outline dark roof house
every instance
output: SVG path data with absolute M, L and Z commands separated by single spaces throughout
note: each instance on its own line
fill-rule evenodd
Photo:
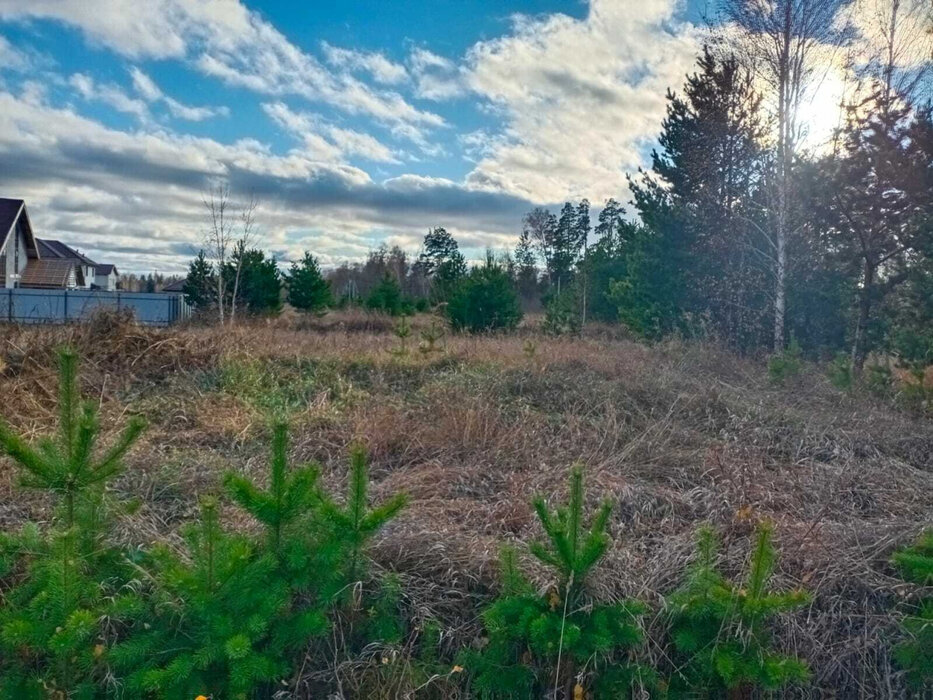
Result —
M 90 287 L 95 281 L 98 267 L 109 268 L 106 275 L 115 278 L 117 270 L 111 265 L 101 266 L 73 248 L 57 240 L 39 239 L 35 237 L 24 200 L 20 199 L 0 198 L 0 287 L 59 288 Z

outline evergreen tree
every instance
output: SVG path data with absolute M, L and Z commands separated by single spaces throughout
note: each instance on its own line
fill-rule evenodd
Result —
M 645 262 L 662 266 L 654 273 L 671 278 L 664 291 L 672 296 L 658 299 L 646 289 L 646 302 L 663 312 L 695 318 L 708 317 L 721 338 L 741 349 L 751 349 L 767 341 L 769 304 L 767 272 L 762 263 L 770 252 L 754 221 L 761 211 L 754 199 L 762 173 L 760 100 L 751 87 L 752 79 L 734 58 L 719 60 L 706 48 L 698 61 L 700 71 L 687 79 L 682 97 L 669 92 L 667 112 L 659 139 L 660 149 L 652 152 L 652 170 L 630 180 L 634 202 L 644 224 L 660 241 L 644 250 L 654 258 Z M 663 319 L 661 327 L 678 327 L 678 321 Z
M 202 310 L 208 308 L 214 302 L 216 285 L 213 267 L 206 257 L 203 248 L 190 263 L 183 291 L 187 301 L 195 310 Z
M 330 284 L 321 273 L 317 260 L 309 252 L 305 252 L 301 261 L 292 263 L 287 280 L 288 288 L 288 301 L 294 308 L 306 311 L 318 312 L 331 305 L 333 301 Z
M 519 294 L 523 300 L 530 300 L 536 298 L 539 292 L 538 275 L 535 253 L 527 230 L 523 230 L 520 235 L 519 242 L 514 251 L 514 256 L 516 267 L 515 283 Z
M 506 547 L 502 553 L 502 590 L 497 600 L 482 613 L 489 642 L 480 651 L 468 650 L 460 654 L 460 662 L 468 672 L 471 689 L 483 698 L 536 698 L 558 687 L 564 688 L 564 697 L 577 696 L 572 690 L 578 669 L 585 666 L 599 697 L 628 697 L 635 684 L 642 686 L 652 683 L 651 673 L 628 662 L 625 652 L 643 639 L 636 618 L 644 612 L 642 604 L 631 602 L 608 604 L 584 601 L 586 577 L 605 555 L 610 543 L 606 529 L 612 508 L 609 502 L 602 503 L 587 525 L 585 521 L 582 466 L 576 464 L 571 472 L 569 501 L 552 511 L 543 497 L 536 497 L 533 504 L 547 539 L 529 545 L 529 551 L 556 575 L 556 585 L 547 596 L 537 594 L 521 573 L 514 550 Z M 579 694 L 586 690 L 579 685 Z
M 277 263 L 273 257 L 267 258 L 261 249 L 243 249 L 237 248 L 224 268 L 224 273 L 228 280 L 225 289 L 232 295 L 234 277 L 239 266 L 239 282 L 237 286 L 237 306 L 243 305 L 250 314 L 275 314 L 281 310 L 282 303 L 281 294 L 282 282 Z
M 475 333 L 515 328 L 523 316 L 516 292 L 506 272 L 490 255 L 485 263 L 472 269 L 451 295 L 446 311 L 453 330 L 464 330 Z
M 912 265 L 922 258 L 930 238 L 928 223 L 933 214 L 933 198 L 928 190 L 933 182 L 929 164 L 933 152 L 923 152 L 924 138 L 913 138 L 929 127 L 922 124 L 930 113 L 916 112 L 890 93 L 882 91 L 868 104 L 852 108 L 846 131 L 844 157 L 830 162 L 831 196 L 825 201 L 831 234 L 839 251 L 859 280 L 851 353 L 854 372 L 860 374 L 868 353 L 877 345 L 882 333 L 876 326 L 876 311 L 887 295 L 909 278 Z
M 125 560 L 108 540 L 108 510 L 104 492 L 105 484 L 122 470 L 122 459 L 144 428 L 141 420 L 133 419 L 109 448 L 97 450 L 99 426 L 95 403 L 80 401 L 77 383 L 77 357 L 71 349 L 59 351 L 59 435 L 30 446 L 0 418 L 0 448 L 18 464 L 24 486 L 48 491 L 60 499 L 55 525 L 46 534 L 29 525 L 18 535 L 0 537 L 0 572 L 16 571 L 0 602 L 0 698 L 93 697 L 95 686 L 107 676 L 106 653 L 126 609 L 139 600 L 136 595 L 120 589 L 131 577 Z M 107 631 L 100 623 L 109 620 Z
M 898 664 L 906 671 L 909 682 L 918 689 L 933 689 L 933 596 L 928 595 L 904 617 L 902 622 L 904 639 L 895 647 L 894 657 Z M 893 556 L 893 563 L 905 579 L 919 586 L 933 586 L 933 530 L 925 531 L 913 546 L 902 549 Z
M 676 697 L 695 697 L 701 692 L 715 697 L 724 692 L 747 693 L 755 688 L 776 689 L 788 683 L 805 681 L 810 675 L 806 664 L 794 657 L 783 655 L 771 649 L 768 634 L 768 622 L 774 615 L 803 606 L 809 598 L 804 592 L 772 593 L 767 590 L 776 558 L 770 525 L 763 524 L 758 527 L 745 580 L 739 586 L 724 578 L 717 569 L 717 540 L 711 528 L 705 527 L 699 531 L 697 559 L 688 572 L 686 581 L 668 600 L 676 669 L 670 683 L 671 694 Z
M 387 272 L 382 279 L 371 291 L 366 299 L 365 304 L 368 309 L 385 313 L 391 316 L 400 316 L 404 311 L 402 292 L 397 280 L 394 276 Z
M 431 281 L 431 299 L 437 302 L 444 302 L 461 279 L 466 275 L 467 269 L 466 261 L 460 251 L 457 243 L 453 236 L 443 228 L 438 227 L 428 232 L 425 237 L 422 250 L 417 263 L 419 270 Z

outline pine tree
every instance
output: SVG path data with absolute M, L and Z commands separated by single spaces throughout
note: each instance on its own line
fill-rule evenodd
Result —
M 724 578 L 717 569 L 718 546 L 714 532 L 708 527 L 701 528 L 698 534 L 697 559 L 688 572 L 686 581 L 667 601 L 677 666 L 670 683 L 671 694 L 676 697 L 696 697 L 698 692 L 716 696 L 727 691 L 740 694 L 754 688 L 775 689 L 788 683 L 804 681 L 809 677 L 808 665 L 796 658 L 778 653 L 770 647 L 768 623 L 777 614 L 793 610 L 805 604 L 810 597 L 802 591 L 775 593 L 767 591 L 776 559 L 771 526 L 765 522 L 758 527 L 745 581 L 739 586 Z
M 323 277 L 317 259 L 306 251 L 301 261 L 292 263 L 287 280 L 288 288 L 288 301 L 294 308 L 306 311 L 318 312 L 333 304 L 333 299 L 329 282 Z
M 900 667 L 905 670 L 910 683 L 918 689 L 933 689 L 933 597 L 928 595 L 903 618 L 902 625 L 904 639 L 895 647 L 894 657 Z M 922 534 L 915 544 L 896 553 L 893 558 L 893 563 L 905 579 L 919 586 L 933 586 L 933 530 L 928 530 Z
M 0 419 L 0 448 L 19 465 L 22 485 L 54 493 L 60 500 L 57 522 L 47 534 L 30 525 L 17 535 L 0 537 L 0 574 L 13 573 L 12 586 L 5 592 L 0 607 L 0 697 L 25 698 L 53 695 L 91 697 L 96 682 L 106 675 L 106 649 L 111 640 L 99 621 L 109 619 L 110 635 L 120 626 L 121 612 L 137 598 L 120 590 L 130 577 L 125 561 L 107 539 L 108 510 L 104 492 L 106 482 L 122 470 L 122 459 L 143 430 L 143 421 L 133 418 L 112 446 L 104 450 L 96 450 L 99 428 L 95 404 L 80 401 L 77 385 L 77 355 L 67 348 L 59 352 L 59 422 L 57 438 L 40 440 L 33 448 Z
M 190 263 L 183 290 L 187 302 L 198 311 L 207 308 L 215 301 L 216 281 L 213 267 L 206 257 L 203 248 Z
M 188 557 L 180 557 L 166 545 L 156 546 L 144 563 L 153 575 L 151 608 L 143 611 L 139 632 L 112 650 L 111 657 L 117 669 L 125 674 L 125 688 L 136 696 L 149 694 L 162 698 L 182 698 L 200 695 L 241 699 L 288 676 L 295 647 L 327 629 L 326 617 L 314 607 L 294 614 L 292 592 L 285 577 L 278 575 L 278 563 L 273 556 L 263 553 L 244 536 L 224 533 L 219 521 L 219 507 L 215 498 L 202 499 L 201 522 L 186 529 Z
M 349 585 L 360 581 L 366 572 L 366 548 L 369 540 L 404 508 L 408 501 L 407 495 L 402 493 L 394 495 L 378 506 L 370 508 L 368 495 L 369 481 L 368 457 L 364 448 L 358 445 L 351 449 L 347 491 L 344 506 L 340 504 L 328 494 L 323 492 L 319 494 L 320 502 L 318 506 L 322 525 L 330 536 L 343 551 L 336 568 L 341 586 Z
M 646 610 L 640 603 L 630 601 L 608 604 L 585 601 L 585 578 L 605 555 L 611 542 L 606 529 L 612 508 L 608 501 L 602 503 L 587 526 L 584 515 L 583 469 L 576 464 L 571 471 L 569 501 L 552 512 L 543 497 L 534 498 L 533 504 L 547 539 L 530 544 L 529 551 L 554 572 L 558 580 L 548 595 L 538 595 L 521 572 L 514 549 L 504 548 L 501 555 L 502 591 L 496 600 L 482 615 L 489 641 L 482 650 L 466 650 L 458 659 L 466 670 L 472 690 L 484 698 L 526 698 L 541 697 L 547 691 L 563 686 L 565 697 L 570 697 L 579 668 L 585 667 L 600 697 L 627 697 L 634 686 L 652 684 L 652 673 L 629 662 L 626 653 L 643 639 L 636 618 Z

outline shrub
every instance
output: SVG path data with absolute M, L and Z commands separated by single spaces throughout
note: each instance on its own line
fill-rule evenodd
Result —
M 875 364 L 869 365 L 865 368 L 864 382 L 866 387 L 870 393 L 883 398 L 888 398 L 892 395 L 893 379 L 893 374 L 890 368 L 886 365 Z
M 572 288 L 552 295 L 545 303 L 545 319 L 542 327 L 545 333 L 556 335 L 579 335 L 581 328 L 581 317 L 580 302 L 576 289 Z
M 704 527 L 699 531 L 697 559 L 688 572 L 686 582 L 666 601 L 670 619 L 670 630 L 677 668 L 670 682 L 670 691 L 673 696 L 692 697 L 698 692 L 724 693 L 728 691 L 744 698 L 754 688 L 775 689 L 791 682 L 806 680 L 809 676 L 807 664 L 793 657 L 771 650 L 767 624 L 774 615 L 798 608 L 810 599 L 804 592 L 772 593 L 767 590 L 776 558 L 770 525 L 762 524 L 758 528 L 745 580 L 740 586 L 723 577 L 716 567 L 717 541 L 712 528 Z
M 77 386 L 77 357 L 71 349 L 59 351 L 59 421 L 57 437 L 29 446 L 0 419 L 0 448 L 18 464 L 24 486 L 45 490 L 57 496 L 59 507 L 54 526 L 44 532 L 32 524 L 16 535 L 0 537 L 0 574 L 11 578 L 0 603 L 0 697 L 25 698 L 72 694 L 88 698 L 107 675 L 105 651 L 120 627 L 123 613 L 140 601 L 136 593 L 123 587 L 131 578 L 130 566 L 109 541 L 109 514 L 104 490 L 107 482 L 122 470 L 122 459 L 144 429 L 141 419 L 132 419 L 114 444 L 104 451 L 95 449 L 100 428 L 94 403 L 80 401 Z M 110 621 L 105 631 L 100 621 Z
M 830 364 L 827 371 L 827 375 L 832 385 L 838 389 L 845 391 L 850 391 L 853 384 L 853 378 L 852 365 L 850 357 L 847 353 L 839 353 Z
M 569 502 L 552 512 L 541 497 L 535 498 L 534 507 L 547 539 L 529 546 L 530 553 L 551 569 L 556 577 L 556 584 L 546 596 L 537 594 L 520 571 L 515 550 L 504 548 L 502 554 L 502 592 L 482 614 L 488 642 L 482 650 L 467 650 L 460 655 L 460 662 L 469 675 L 471 688 L 484 698 L 507 697 L 542 697 L 546 691 L 563 683 L 567 689 L 572 687 L 579 669 L 586 668 L 605 697 L 625 697 L 634 681 L 646 682 L 651 676 L 646 671 L 628 663 L 623 653 L 640 642 L 643 636 L 636 620 L 645 610 L 637 601 L 606 604 L 585 601 L 584 587 L 587 576 L 605 555 L 610 543 L 606 528 L 612 508 L 610 502 L 603 502 L 587 526 L 584 522 L 583 468 L 577 464 L 571 471 Z
M 894 659 L 905 670 L 909 682 L 918 689 L 933 685 L 933 597 L 927 596 L 903 618 L 902 627 L 904 638 L 894 649 Z M 893 558 L 893 563 L 905 579 L 920 586 L 933 586 L 933 528 L 922 534 L 915 544 L 896 553 Z
M 405 310 L 405 305 L 400 286 L 395 277 L 387 273 L 382 279 L 370 292 L 365 301 L 366 308 L 370 310 L 384 313 L 393 316 L 398 316 L 403 314 Z
M 517 326 L 523 316 L 518 297 L 511 283 L 508 273 L 493 261 L 488 260 L 485 264 L 472 270 L 457 286 L 450 295 L 446 310 L 447 315 L 453 329 L 458 331 L 463 330 L 473 333 L 511 329 Z
M 778 385 L 784 385 L 790 379 L 797 376 L 800 372 L 803 366 L 802 355 L 802 351 L 796 339 L 792 339 L 787 348 L 770 356 L 768 360 L 768 372 L 771 382 Z

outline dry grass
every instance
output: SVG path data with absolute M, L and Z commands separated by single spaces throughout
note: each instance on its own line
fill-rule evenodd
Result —
M 762 365 L 707 346 L 674 342 L 650 348 L 623 339 L 610 329 L 599 329 L 575 342 L 538 336 L 532 328 L 509 337 L 446 337 L 440 354 L 394 356 L 397 340 L 383 321 L 354 315 L 312 320 L 280 320 L 223 331 L 207 328 L 160 330 L 137 328 L 123 318 L 108 318 L 80 328 L 0 328 L 0 390 L 3 416 L 33 436 L 45 431 L 54 419 L 54 347 L 67 340 L 84 354 L 83 389 L 101 404 L 106 425 L 128 412 L 145 414 L 151 425 L 143 444 L 133 452 L 118 488 L 143 500 L 143 509 L 126 527 L 124 537 L 138 542 L 174 536 L 180 523 L 194 512 L 197 493 L 214 490 L 224 469 L 264 473 L 266 410 L 281 406 L 293 413 L 293 457 L 322 462 L 326 483 L 339 488 L 345 475 L 347 446 L 356 439 L 368 444 L 377 498 L 403 488 L 413 497 L 410 509 L 385 532 L 374 553 L 380 566 L 397 571 L 405 587 L 405 606 L 414 621 L 440 619 L 448 649 L 469 641 L 478 632 L 477 605 L 496 583 L 495 561 L 500 543 L 539 535 L 529 501 L 533 493 L 562 494 L 568 466 L 577 459 L 586 462 L 590 499 L 609 495 L 617 504 L 611 527 L 616 540 L 610 558 L 593 581 L 594 593 L 607 597 L 637 596 L 655 604 L 680 581 L 698 523 L 709 520 L 723 533 L 725 567 L 738 571 L 755 518 L 775 520 L 782 555 L 777 579 L 783 586 L 805 586 L 815 593 L 811 607 L 781 622 L 780 643 L 809 659 L 815 672 L 812 696 L 879 697 L 902 693 L 899 676 L 888 660 L 895 622 L 891 609 L 912 590 L 897 579 L 887 563 L 892 549 L 914 537 L 933 517 L 933 422 L 898 412 L 875 400 L 840 394 L 812 367 L 784 389 L 770 386 Z M 14 493 L 7 463 L 0 474 L 0 527 L 44 515 L 43 499 Z M 660 620 L 648 620 L 648 656 L 658 657 Z

